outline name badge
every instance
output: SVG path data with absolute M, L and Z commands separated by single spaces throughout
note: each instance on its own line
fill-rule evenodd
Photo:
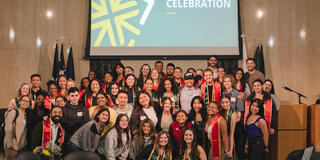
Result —
M 80 117 L 83 115 L 83 112 L 77 112 L 77 116 Z
M 234 102 L 236 101 L 236 98 L 232 97 L 231 96 L 231 101 Z
M 43 120 L 47 120 L 48 118 L 48 116 L 43 116 Z
M 148 118 L 145 116 L 140 116 L 140 120 L 142 121 Z

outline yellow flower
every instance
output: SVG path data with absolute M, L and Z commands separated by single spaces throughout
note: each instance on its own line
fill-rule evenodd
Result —
M 39 148 L 40 147 L 36 147 L 33 151 L 33 153 L 36 153 Z
M 45 150 L 42 151 L 43 154 L 47 156 L 50 156 L 50 152 L 49 151 L 45 149 Z

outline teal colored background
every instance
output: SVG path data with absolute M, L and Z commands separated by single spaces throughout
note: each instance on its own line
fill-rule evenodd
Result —
M 147 3 L 142 0 L 136 0 L 139 4 L 135 7 L 129 8 L 117 13 L 91 20 L 91 24 L 107 18 L 111 18 L 115 16 L 135 9 L 139 9 L 139 15 L 135 17 L 128 19 L 127 22 L 135 26 L 141 31 L 141 35 L 136 35 L 123 28 L 126 41 L 124 45 L 125 47 L 131 38 L 135 39 L 135 46 L 144 47 L 202 47 L 234 47 L 238 46 L 238 7 L 237 0 L 231 0 L 231 8 L 167 8 L 167 0 L 155 0 L 155 3 L 143 27 L 138 23 L 146 7 Z M 91 32 L 91 45 L 93 46 L 94 41 L 101 29 L 98 29 Z M 106 34 L 101 44 L 101 47 L 110 46 L 108 35 Z M 111 11 L 109 4 L 109 0 L 105 0 L 109 11 Z M 175 12 L 176 14 L 171 15 L 165 14 L 168 12 Z M 117 45 L 120 45 L 119 40 L 116 35 Z M 92 0 L 99 4 L 99 0 Z M 112 23 L 115 34 L 116 32 L 115 27 Z M 123 3 L 131 0 L 122 0 Z M 94 13 L 95 11 L 92 7 L 91 11 Z

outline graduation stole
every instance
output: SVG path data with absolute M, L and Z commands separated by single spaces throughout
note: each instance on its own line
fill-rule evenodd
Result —
M 114 107 L 115 106 L 110 96 L 111 95 L 107 95 L 108 101 L 110 107 Z
M 126 87 L 125 88 L 125 89 L 128 93 L 129 95 L 129 89 L 133 90 L 132 91 L 132 101 L 134 104 L 135 95 L 135 91 L 133 85 L 132 88 Z M 128 97 L 129 99 L 129 96 Z M 128 101 L 129 103 L 129 100 Z
M 52 105 L 50 96 L 46 96 L 45 99 L 44 103 L 44 107 L 49 110 L 51 110 Z
M 85 105 L 88 110 L 92 105 L 93 103 L 93 99 L 92 96 L 88 97 L 86 93 L 85 98 Z
M 173 100 L 174 104 L 175 104 L 174 108 L 177 109 L 179 109 L 179 102 L 180 104 L 179 99 L 178 97 L 180 96 L 178 95 L 173 94 Z M 168 97 L 166 94 L 166 91 L 163 96 L 164 97 Z M 171 98 L 172 98 L 171 96 L 170 99 Z M 171 99 L 171 100 L 172 100 L 172 99 Z
M 167 160 L 172 160 L 172 156 L 171 153 L 169 158 L 164 151 L 164 154 L 163 152 L 164 157 L 163 155 L 161 159 L 160 159 L 160 155 L 156 152 L 155 153 L 156 146 L 155 144 L 148 158 L 148 160 Z
M 272 99 L 268 99 L 270 100 L 265 100 L 264 107 L 264 118 L 266 121 L 268 130 L 270 130 L 271 126 L 272 112 Z M 246 100 L 245 102 L 245 106 L 244 121 L 244 125 L 246 125 L 246 121 L 248 117 L 250 108 L 250 101 Z
M 105 94 L 107 93 L 106 90 L 106 84 L 104 82 L 102 85 L 102 89 Z
M 213 160 L 220 160 L 221 158 L 221 142 L 220 127 L 220 123 L 221 117 L 219 114 L 215 116 L 213 120 L 212 126 L 212 130 L 211 147 L 213 156 Z
M 215 81 L 212 88 L 212 97 L 209 97 L 209 88 L 207 84 L 205 84 L 201 85 L 201 96 L 207 106 L 211 101 L 215 101 L 219 103 L 220 103 L 219 101 L 221 94 L 221 87 L 219 82 L 217 81 Z
M 125 86 L 125 76 L 123 76 L 122 80 L 122 84 L 120 85 L 119 82 L 120 84 L 120 80 L 118 78 L 117 76 L 116 83 L 119 84 L 119 86 Z
M 42 140 L 42 147 L 46 148 L 47 143 L 51 140 L 51 120 L 49 117 L 48 119 L 43 121 L 43 125 Z M 61 147 L 63 142 L 64 142 L 64 138 L 65 134 L 64 135 L 64 130 L 59 123 L 59 126 L 57 127 L 59 127 L 57 135 L 58 145 L 59 146 Z
M 231 123 L 231 121 L 232 115 L 234 111 L 230 106 L 230 108 L 226 114 L 226 117 L 225 118 L 227 123 Z

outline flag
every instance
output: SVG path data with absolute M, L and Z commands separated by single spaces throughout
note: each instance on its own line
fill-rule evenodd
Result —
M 256 64 L 256 65 L 255 69 L 259 71 L 265 75 L 264 59 L 263 53 L 263 49 L 262 44 L 259 44 L 257 47 L 254 57 Z
M 63 43 L 61 46 L 60 58 L 59 61 L 59 75 L 64 75 L 65 73 L 65 63 L 63 49 Z
M 72 45 L 69 50 L 69 53 L 67 63 L 66 74 L 69 80 L 70 79 L 75 80 L 74 67 L 73 56 L 72 49 Z
M 245 35 L 240 36 L 242 37 L 242 46 L 243 60 L 243 68 L 244 72 L 248 72 L 248 70 L 246 66 L 247 54 L 247 50 L 245 40 Z
M 58 50 L 58 43 L 56 43 L 55 48 L 53 63 L 52 74 L 52 80 L 56 80 L 58 78 L 59 74 L 59 65 Z

